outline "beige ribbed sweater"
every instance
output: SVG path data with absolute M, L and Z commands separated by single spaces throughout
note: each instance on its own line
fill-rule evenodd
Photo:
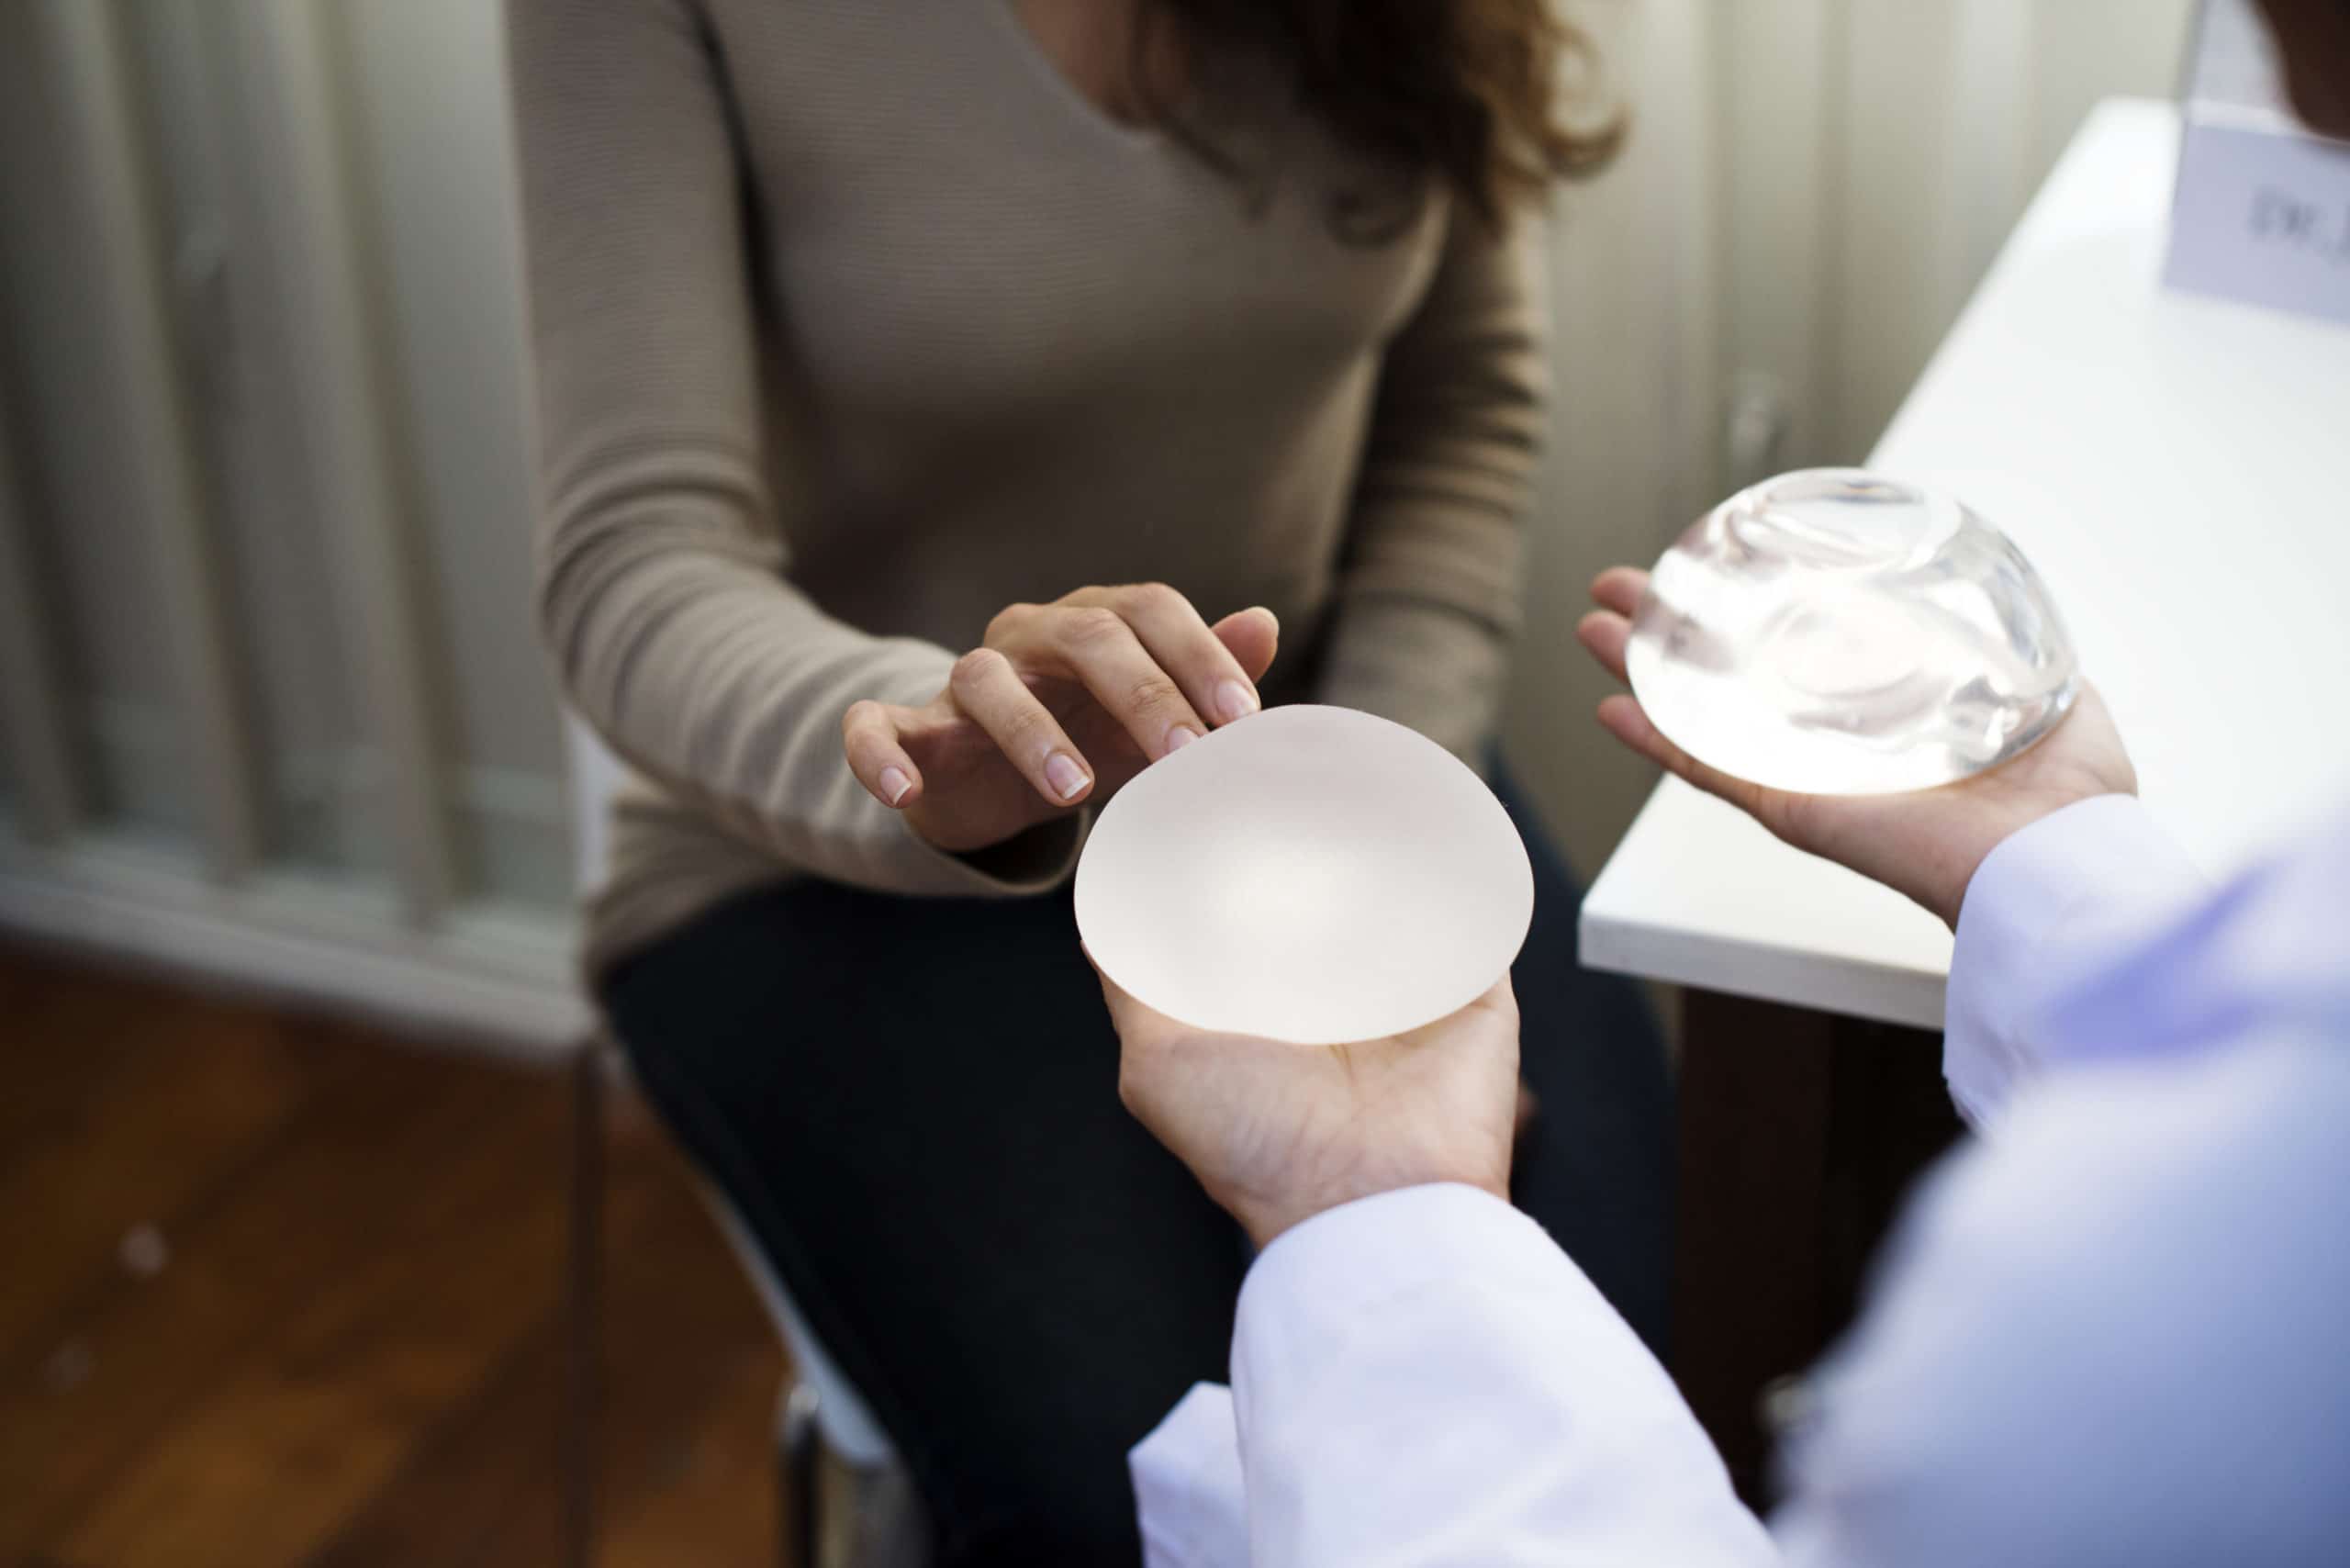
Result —
M 1501 241 L 1433 189 L 1349 156 L 1245 62 L 1211 63 L 1189 115 L 1241 171 L 1219 171 L 1161 132 L 1122 126 L 1079 94 L 1040 51 L 1006 0 L 509 0 L 541 418 L 540 619 L 565 693 L 636 773 L 617 811 L 612 876 L 591 908 L 589 965 L 600 967 L 735 889 L 798 873 L 918 896 L 1013 893 L 1050 886 L 1070 868 L 1080 823 L 981 864 L 934 850 L 858 786 L 841 757 L 839 718 L 856 698 L 926 701 L 998 610 L 1095 584 L 1165 580 L 1212 619 L 1256 603 L 1278 612 L 1287 653 L 1326 648 L 1310 692 L 1273 673 L 1267 700 L 1304 696 L 1384 713 L 1472 756 L 1494 721 L 1518 596 L 1520 521 L 1544 417 L 1539 233 L 1525 221 Z M 1415 216 L 1389 243 L 1348 242 L 1330 221 L 1334 205 L 1394 202 Z

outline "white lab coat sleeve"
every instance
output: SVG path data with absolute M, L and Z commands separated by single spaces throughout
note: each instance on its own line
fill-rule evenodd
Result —
M 2133 796 L 2110 795 L 2076 803 L 2015 834 L 1993 850 L 1975 874 L 1963 902 L 1945 1005 L 1944 1072 L 1953 1101 L 1970 1123 L 1981 1130 L 1997 1124 L 2018 1088 L 2092 1042 L 2054 1036 L 2045 1028 L 2051 1002 L 2132 951 L 2208 890 L 2203 877 Z
M 1953 975 L 1953 1029 L 1965 981 L 1981 1046 L 2012 1026 L 2035 1044 L 1995 1137 L 1972 1146 L 1936 1172 L 1900 1225 L 1861 1324 L 1812 1380 L 1811 1417 L 1786 1445 L 1789 1499 L 1772 1523 L 1792 1563 L 1810 1568 L 1897 1562 L 1908 1568 L 2334 1562 L 2350 1539 L 2350 817 L 2182 909 L 2171 902 L 2184 870 L 2132 804 L 2091 802 L 2004 846 L 1977 880 Z M 2035 956 L 2025 935 L 2050 933 L 2051 950 Z M 2125 944 L 2115 934 L 2150 923 L 2150 935 Z
M 1243 1568 L 1248 1562 L 1244 1484 L 1230 1388 L 1205 1383 L 1194 1385 L 1153 1431 L 1129 1452 L 1129 1471 L 1136 1494 L 1146 1568 Z
M 1251 1561 L 1259 1568 L 1388 1568 L 1473 1562 L 1487 1568 L 1665 1562 L 1694 1568 L 1772 1562 L 1775 1556 L 1759 1523 L 1736 1498 L 1720 1461 L 1663 1370 L 1585 1277 L 1537 1224 L 1495 1197 L 1464 1186 L 1433 1185 L 1393 1192 L 1327 1211 L 1276 1238 L 1253 1266 L 1241 1293 L 1232 1363 Z
M 2181 1058 L 2116 1060 L 2054 1072 L 2018 1099 L 1998 1132 L 1941 1168 L 1905 1219 L 1863 1322 L 1810 1379 L 1809 1417 L 1782 1448 L 1787 1497 L 1771 1522 L 1791 1568 L 2063 1568 L 2096 1562 L 2153 1568 L 2341 1562 L 2350 1534 L 2350 1248 L 2349 1052 L 2256 1025 L 2234 1044 Z

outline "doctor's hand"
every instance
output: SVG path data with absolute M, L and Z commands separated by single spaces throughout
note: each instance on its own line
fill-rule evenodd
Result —
M 1967 887 L 1979 865 L 2001 841 L 2027 825 L 2077 801 L 2108 794 L 2136 794 L 2136 774 L 2097 689 L 2085 683 L 2072 712 L 2036 746 L 1995 768 L 1933 790 L 1876 796 L 1831 796 L 1794 793 L 1734 778 L 1693 758 L 1659 732 L 1631 695 L 1610 696 L 1599 707 L 1600 722 L 1625 745 L 1687 782 L 1741 809 L 1785 843 L 1840 864 L 1906 894 L 1955 928 Z M 1647 586 L 1649 573 L 1617 566 L 1601 574 L 1591 589 L 1601 609 L 1586 616 L 1577 628 L 1580 641 L 1617 680 L 1625 680 L 1630 620 Z
M 1193 1030 L 1147 1008 L 1103 977 L 1103 992 L 1123 1043 L 1119 1093 L 1129 1110 L 1192 1171 L 1213 1200 L 1237 1217 L 1260 1249 L 1285 1230 L 1326 1210 L 1377 1193 L 1432 1183 L 1464 1183 L 1506 1199 L 1517 1103 L 1518 1013 L 1508 979 L 1454 1015 L 1404 1035 L 1335 1047 L 1312 1047 Z
M 1147 763 L 1260 707 L 1257 686 L 1275 658 L 1280 627 L 1270 610 L 1249 608 L 1209 625 L 1185 597 L 1163 583 L 1080 589 L 1050 603 L 1012 605 L 990 621 L 980 645 L 959 657 L 941 691 L 918 708 L 858 700 L 843 716 L 844 754 L 855 776 L 880 801 L 902 812 L 910 828 L 940 848 L 959 853 L 987 848 L 1089 801 L 1102 801 Z

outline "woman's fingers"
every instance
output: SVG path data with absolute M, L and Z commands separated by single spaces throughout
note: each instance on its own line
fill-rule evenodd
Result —
M 1151 655 L 1121 612 L 1102 606 L 1059 607 L 1045 614 L 1038 622 L 1052 658 L 1079 680 L 1109 715 L 1135 739 L 1147 759 L 1156 760 L 1204 734 L 1207 728 L 1178 683 Z
M 1594 581 L 1591 591 L 1594 600 L 1604 608 L 1628 619 L 1633 616 L 1648 586 L 1650 574 L 1639 568 L 1619 566 L 1602 572 Z
M 1595 610 L 1585 615 L 1577 627 L 1577 638 L 1602 666 L 1617 680 L 1628 683 L 1626 659 L 1631 624 L 1623 615 L 1610 610 Z
M 1217 724 L 1229 723 L 1260 710 L 1261 702 L 1251 674 L 1184 596 L 1161 583 L 1089 591 L 1072 599 L 1113 610 L 1125 621 L 1148 655 L 1176 682 L 1193 711 Z
M 912 804 L 920 796 L 922 776 L 900 741 L 896 710 L 868 699 L 853 704 L 843 719 L 844 750 L 854 775 L 878 800 L 895 809 Z
M 990 624 L 985 644 L 957 662 L 940 709 L 976 724 L 1046 802 L 1058 807 L 1075 804 L 1092 792 L 1096 771 L 1030 683 L 1040 677 L 1074 682 L 1152 761 L 1206 734 L 1203 711 L 1225 723 L 1259 709 L 1256 682 L 1274 657 L 1280 627 L 1269 610 L 1248 610 L 1209 627 L 1180 593 L 1154 586 L 1086 589 L 1051 605 L 1012 605 Z M 853 769 L 876 798 L 901 807 L 919 798 L 923 784 L 905 748 L 902 711 L 861 702 L 843 722 Z
M 1053 714 L 1033 693 L 1007 656 L 998 649 L 983 647 L 963 655 L 955 665 L 948 687 L 957 708 L 982 729 L 1045 801 L 1057 807 L 1075 804 L 1088 793 L 1093 782 L 1092 771 Z
M 1030 682 L 1046 676 L 1080 685 L 1100 709 L 1153 761 L 1207 732 L 1203 712 L 1225 723 L 1259 710 L 1257 684 L 1277 653 L 1279 624 L 1270 610 L 1251 608 L 1208 626 L 1182 596 L 1161 585 L 1086 589 L 1049 605 L 1014 604 L 990 623 L 985 644 L 956 662 L 946 692 L 920 711 L 860 700 L 843 716 L 844 754 L 863 787 L 886 804 L 901 810 L 923 800 L 926 782 L 912 754 L 940 721 L 976 727 L 1042 799 L 1056 808 L 1074 805 L 1093 792 L 1097 772 Z
M 1272 610 L 1262 607 L 1254 607 L 1227 616 L 1214 624 L 1211 631 L 1238 662 L 1252 682 L 1261 681 L 1275 660 L 1279 646 L 1280 624 Z

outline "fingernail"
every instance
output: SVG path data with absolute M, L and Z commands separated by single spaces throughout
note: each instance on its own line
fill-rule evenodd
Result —
M 1045 767 L 1046 779 L 1061 800 L 1070 800 L 1086 787 L 1089 779 L 1083 769 L 1068 754 L 1057 752 L 1049 756 Z
M 889 804 L 897 806 L 912 786 L 912 781 L 903 770 L 894 766 L 884 767 L 880 776 L 881 786 Z
M 1166 750 L 1169 755 L 1201 737 L 1199 733 L 1187 725 L 1176 725 L 1169 729 L 1167 738 Z
M 1220 716 L 1227 723 L 1249 715 L 1258 710 L 1259 702 L 1253 692 L 1240 681 L 1227 678 L 1219 685 L 1216 695 Z

